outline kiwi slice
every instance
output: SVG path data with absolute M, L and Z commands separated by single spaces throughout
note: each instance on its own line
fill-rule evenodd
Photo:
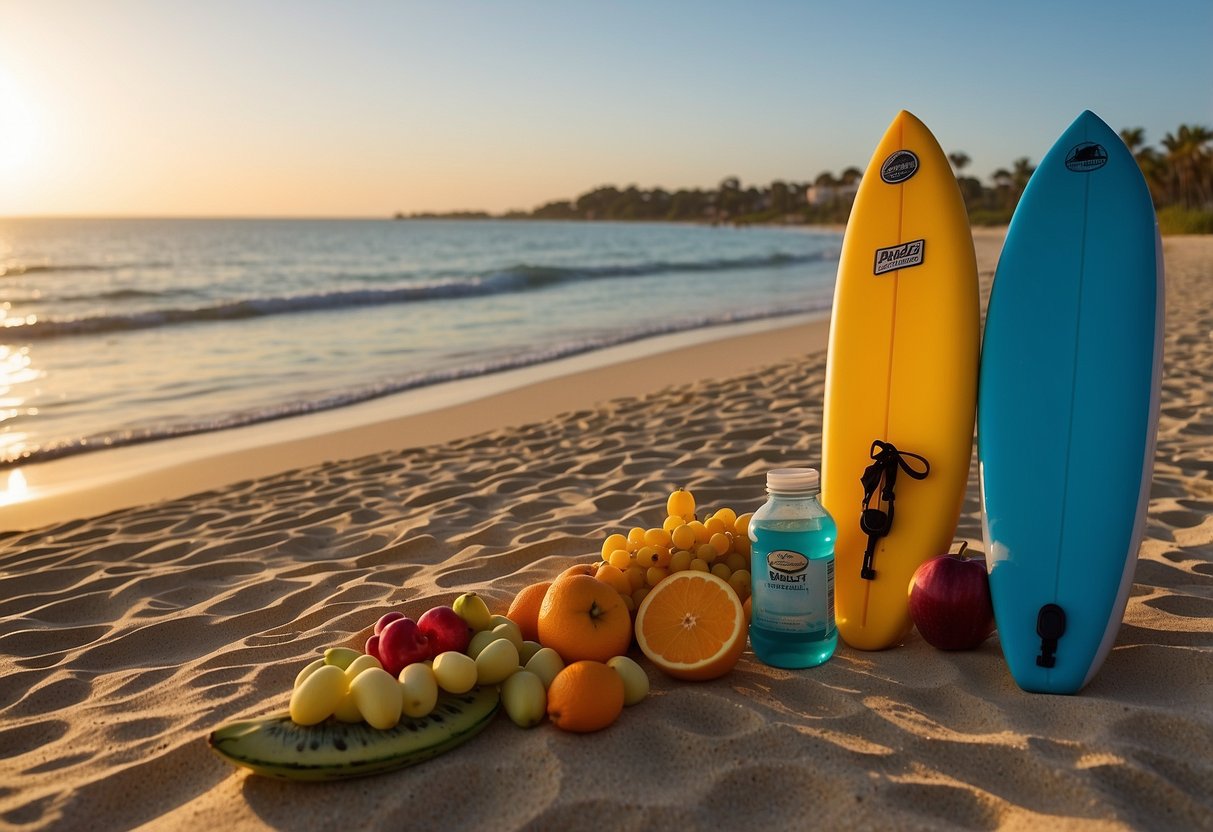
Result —
M 496 686 L 484 686 L 459 695 L 441 693 L 433 711 L 424 718 L 404 718 L 396 727 L 386 730 L 375 729 L 364 723 L 343 723 L 332 718 L 313 726 L 299 726 L 284 712 L 257 719 L 229 723 L 213 731 L 208 738 L 208 744 L 225 761 L 264 776 L 296 780 L 334 780 L 384 772 L 420 763 L 459 745 L 476 735 L 487 726 L 499 708 L 500 696 Z

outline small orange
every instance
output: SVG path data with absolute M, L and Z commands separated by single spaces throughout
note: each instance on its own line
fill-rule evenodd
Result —
M 555 650 L 568 663 L 586 659 L 604 662 L 615 656 L 626 653 L 632 637 L 631 617 L 619 593 L 610 586 L 588 575 L 573 575 L 555 580 L 544 596 L 538 615 L 538 634 L 540 643 Z
M 702 681 L 719 677 L 734 667 L 746 645 L 748 630 L 744 608 L 736 593 L 727 582 L 708 572 L 688 570 L 674 573 L 658 584 L 647 594 L 638 609 L 635 624 L 636 640 L 644 654 L 667 674 L 682 679 Z
M 744 614 L 747 625 L 751 622 L 752 612 L 752 597 L 747 597 L 743 605 Z
M 567 568 L 556 577 L 558 579 L 574 575 L 583 575 L 594 576 L 598 567 L 598 563 L 576 564 Z
M 601 662 L 582 660 L 568 665 L 556 675 L 547 691 L 547 714 L 555 726 L 563 730 L 584 733 L 600 730 L 609 726 L 617 719 L 624 707 L 625 691 L 622 678 L 616 670 Z
M 537 624 L 539 611 L 543 599 L 552 581 L 536 583 L 526 587 L 516 595 L 505 616 L 518 625 L 524 639 L 532 641 L 538 641 L 538 628 Z

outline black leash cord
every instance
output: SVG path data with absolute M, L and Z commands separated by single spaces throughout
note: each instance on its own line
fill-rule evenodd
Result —
M 861 569 L 861 578 L 872 581 L 877 576 L 872 564 L 878 540 L 889 534 L 893 525 L 895 497 L 894 489 L 899 468 L 914 480 L 923 480 L 930 473 L 930 464 L 922 455 L 898 450 L 892 443 L 876 440 L 872 444 L 870 455 L 873 461 L 865 470 L 861 478 L 864 489 L 864 495 L 860 520 L 860 529 L 869 537 Z M 906 460 L 921 462 L 922 470 L 918 470 Z M 877 497 L 875 506 L 871 505 L 874 497 Z

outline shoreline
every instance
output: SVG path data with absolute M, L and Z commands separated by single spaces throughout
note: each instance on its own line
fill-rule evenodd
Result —
M 829 322 L 829 311 L 757 320 L 662 335 L 516 369 L 409 390 L 341 407 L 237 427 L 83 453 L 0 471 L 0 534 L 23 531 L 194 494 L 311 465 L 400 448 L 432 445 L 503 427 L 533 422 L 619 397 L 656 392 L 670 385 L 728 375 L 825 349 Z M 973 228 L 983 286 L 987 290 L 1006 228 Z M 718 340 L 744 339 L 722 349 Z M 583 378 L 586 371 L 603 375 Z
M 828 331 L 828 311 L 723 325 L 653 337 L 517 369 L 414 389 L 347 406 L 234 428 L 92 451 L 39 463 L 19 465 L 0 473 L 0 532 L 21 531 L 188 495 L 307 466 L 358 457 L 388 449 L 429 446 L 491 430 L 533 422 L 623 396 L 649 394 L 674 384 L 739 373 L 769 363 L 824 350 Z

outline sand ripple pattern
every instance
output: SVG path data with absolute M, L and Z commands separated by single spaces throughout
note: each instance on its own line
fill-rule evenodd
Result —
M 282 706 L 297 668 L 325 645 L 359 642 L 381 608 L 398 604 L 415 614 L 473 588 L 503 608 L 516 590 L 590 554 L 608 529 L 660 522 L 665 491 L 687 484 L 705 504 L 758 505 L 768 467 L 817 461 L 824 364 L 820 354 L 751 375 L 690 384 L 436 447 L 399 451 L 285 474 L 154 506 L 0 538 L 0 825 L 13 829 L 242 828 L 577 829 L 779 829 L 812 826 L 879 829 L 1110 828 L 1213 829 L 1213 356 L 1213 239 L 1167 240 L 1170 293 L 1163 409 L 1148 529 L 1124 626 L 1104 670 L 1081 697 L 1032 696 L 1015 688 L 994 639 L 970 654 L 937 653 L 914 634 L 901 648 L 871 655 L 842 648 L 832 662 L 809 673 L 767 669 L 747 653 L 734 674 L 704 685 L 674 683 L 649 666 L 655 693 L 608 731 L 584 738 L 550 728 L 525 732 L 500 719 L 473 743 L 413 770 L 342 784 L 301 786 L 237 774 L 209 754 L 202 738 L 218 722 Z M 981 547 L 976 486 L 966 500 L 959 534 Z M 982 273 L 988 287 L 999 239 L 979 237 Z

